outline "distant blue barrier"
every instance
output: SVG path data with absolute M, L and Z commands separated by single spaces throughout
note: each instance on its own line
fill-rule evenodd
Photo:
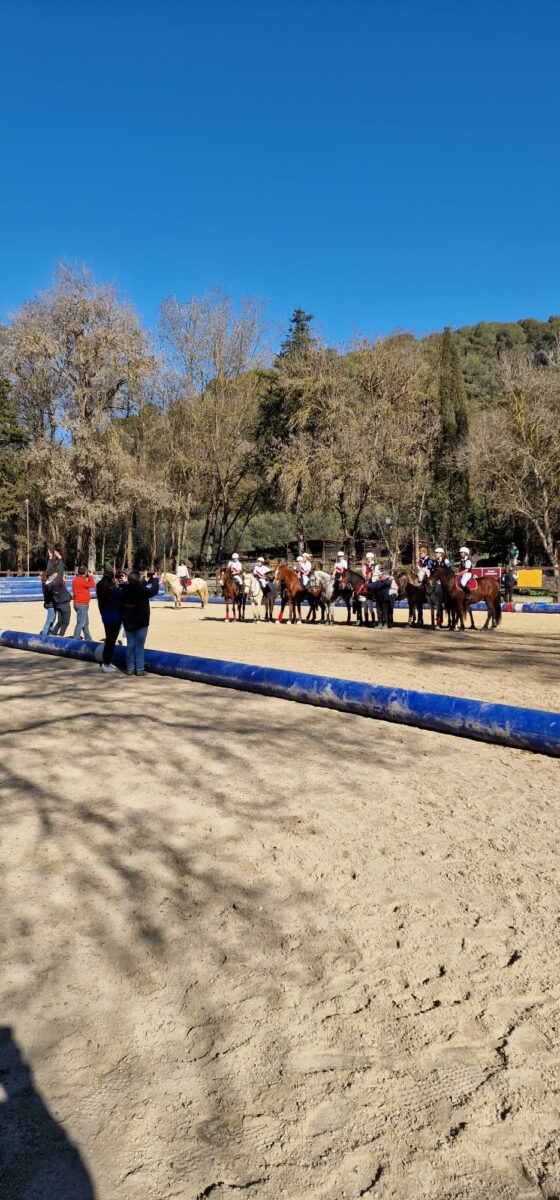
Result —
M 152 650 L 145 652 L 146 668 L 149 672 L 313 705 L 425 729 L 560 757 L 560 713 L 549 712 L 428 693 L 372 685 L 348 680 Z M 67 638 L 42 638 L 36 635 L 7 630 L 0 633 L 0 646 L 92 662 L 100 652 L 100 644 Z M 113 657 L 118 666 L 125 665 L 125 649 L 117 646 Z

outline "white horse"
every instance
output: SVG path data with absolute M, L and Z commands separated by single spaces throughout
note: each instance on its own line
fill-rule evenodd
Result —
M 165 572 L 161 577 L 161 582 L 174 598 L 174 607 L 180 610 L 183 592 L 182 582 L 179 576 L 169 572 Z M 195 577 L 187 581 L 187 594 L 198 594 L 200 598 L 202 608 L 204 608 L 208 602 L 208 586 L 205 580 L 200 577 Z
M 265 614 L 265 620 L 270 620 L 274 623 L 275 619 L 273 615 L 268 615 L 269 608 L 265 594 L 264 594 L 258 581 L 251 573 L 245 572 L 243 576 L 244 584 L 244 592 L 247 599 L 251 601 L 253 622 L 261 621 L 261 605 L 264 604 Z
M 320 594 L 318 598 L 319 604 L 323 606 L 326 614 L 326 621 L 327 625 L 334 625 L 335 622 L 334 611 L 336 601 L 333 598 L 335 586 L 335 582 L 329 573 L 321 570 L 313 570 L 310 579 L 310 587 L 315 588 L 318 583 L 320 590 Z

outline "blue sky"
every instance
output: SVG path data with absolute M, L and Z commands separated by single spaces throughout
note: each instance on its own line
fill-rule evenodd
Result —
M 5 0 L 2 9 L 2 180 L 0 188 L 0 314 L 4 315 L 49 282 L 57 259 L 84 261 L 103 280 L 115 280 L 153 327 L 161 299 L 172 292 L 184 298 L 218 284 L 237 297 L 250 293 L 267 301 L 270 319 L 284 326 L 295 305 L 311 310 L 329 341 L 403 327 L 421 332 L 442 326 L 560 312 L 558 215 L 560 195 L 560 162 L 558 154 L 560 4 L 549 0 L 302 0 Z

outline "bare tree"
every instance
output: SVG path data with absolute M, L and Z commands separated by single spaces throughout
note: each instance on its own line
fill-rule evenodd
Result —
M 86 536 L 89 568 L 95 567 L 96 533 L 101 522 L 114 511 L 108 433 L 112 418 L 128 416 L 139 407 L 143 388 L 155 369 L 155 360 L 134 309 L 120 300 L 113 286 L 98 285 L 88 271 L 64 266 L 59 269 L 52 288 L 25 305 L 2 332 L 0 358 L 2 369 L 10 380 L 33 440 L 31 459 L 38 483 L 50 499 L 51 510 L 63 516 L 63 492 L 66 498 L 65 514 Z
M 473 484 L 496 516 L 503 519 L 519 517 L 526 521 L 536 533 L 546 559 L 553 569 L 559 598 L 560 594 L 560 568 L 558 538 L 560 534 L 560 441 L 558 433 L 560 421 L 560 372 L 553 362 L 550 366 L 535 365 L 525 354 L 503 357 L 496 367 L 496 407 L 479 414 L 473 422 L 466 450 Z

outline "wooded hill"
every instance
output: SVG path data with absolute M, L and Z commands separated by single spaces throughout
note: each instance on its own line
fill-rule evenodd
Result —
M 26 498 L 29 502 L 31 567 L 41 559 L 47 540 L 62 543 L 68 562 L 145 564 L 184 556 L 206 568 L 239 546 L 260 550 L 317 537 L 338 538 L 351 554 L 360 539 L 374 539 L 387 558 L 411 557 L 422 536 L 446 545 L 453 554 L 463 539 L 500 557 L 511 537 L 529 556 L 557 566 L 556 544 L 560 535 L 560 317 L 448 329 L 421 339 L 401 330 L 383 338 L 361 338 L 343 349 L 326 346 L 317 337 L 311 315 L 297 308 L 278 352 L 269 350 L 261 306 L 249 298 L 237 307 L 219 291 L 183 302 L 172 296 L 162 304 L 157 334 L 151 336 L 113 286 L 99 285 L 87 271 L 62 268 L 50 289 L 29 301 L 0 332 L 0 546 L 2 569 L 23 569 L 26 555 Z

